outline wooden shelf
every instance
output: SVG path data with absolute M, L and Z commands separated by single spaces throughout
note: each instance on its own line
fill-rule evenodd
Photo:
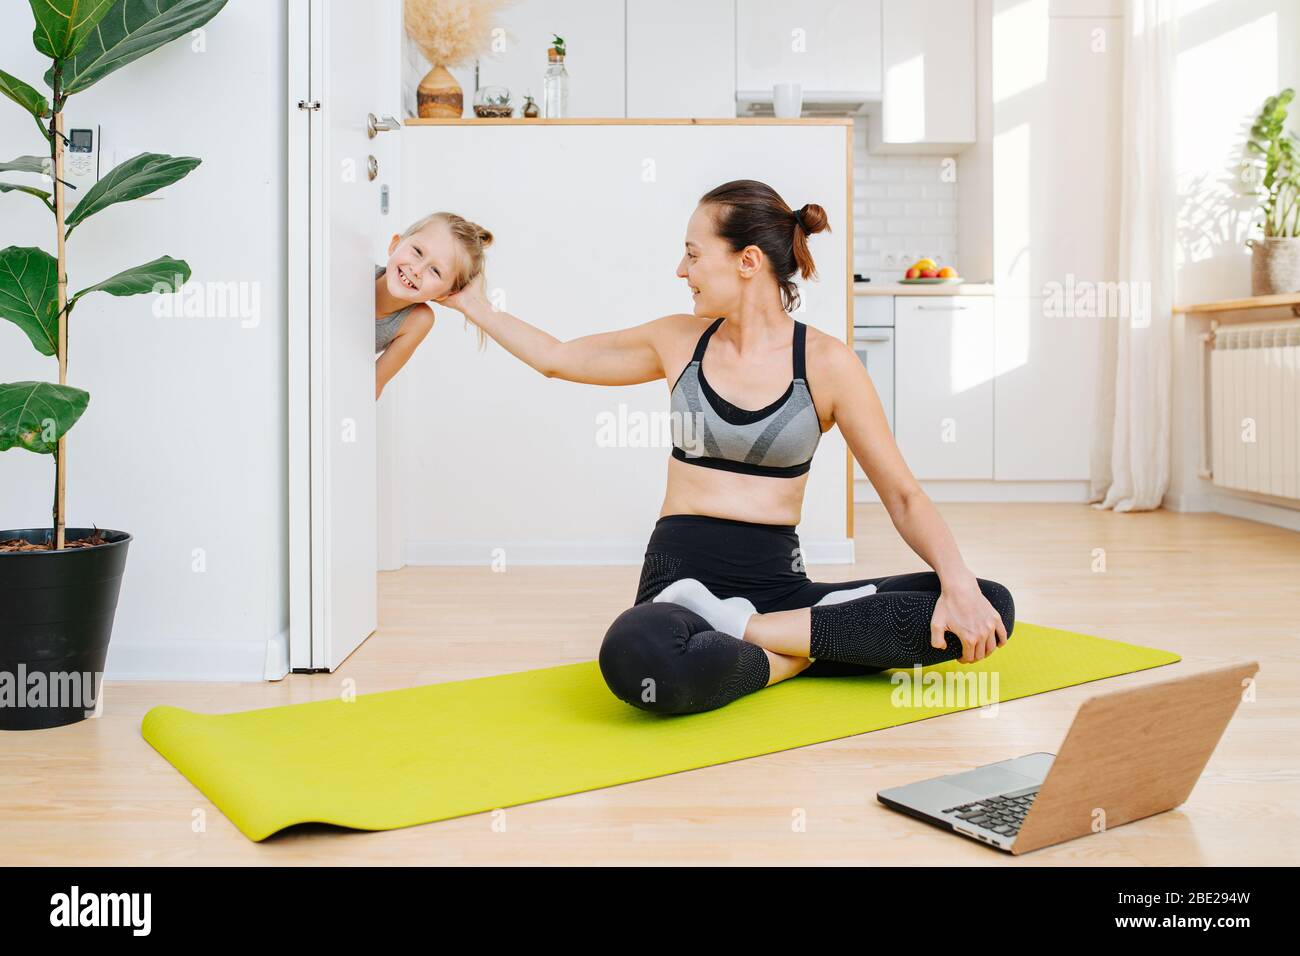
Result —
M 404 126 L 510 125 L 515 126 L 610 125 L 626 126 L 637 125 L 824 125 L 852 126 L 852 117 L 823 117 L 789 118 L 759 117 L 741 118 L 575 118 L 553 119 L 542 118 L 528 119 L 519 117 L 501 118 L 458 118 L 440 119 L 409 117 L 402 120 Z
M 1300 293 L 1288 293 L 1226 300 L 1182 306 L 1175 306 L 1172 312 L 1185 314 L 1212 313 L 1300 305 Z

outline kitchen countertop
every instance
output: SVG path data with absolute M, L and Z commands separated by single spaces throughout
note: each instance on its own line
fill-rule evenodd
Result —
M 917 296 L 994 295 L 993 284 L 982 283 L 902 284 L 896 283 L 854 282 L 854 295 L 881 296 Z

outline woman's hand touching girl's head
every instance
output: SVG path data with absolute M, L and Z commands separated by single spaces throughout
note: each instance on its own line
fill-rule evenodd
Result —
M 463 288 L 456 292 L 447 294 L 436 300 L 439 304 L 458 311 L 467 316 L 476 309 L 488 306 L 483 274 L 479 272 Z

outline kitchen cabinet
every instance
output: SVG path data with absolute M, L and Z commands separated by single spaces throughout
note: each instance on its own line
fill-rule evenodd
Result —
M 976 71 L 975 0 L 882 0 L 882 104 L 870 122 L 869 148 L 879 151 L 972 144 L 976 139 Z
M 993 152 L 993 232 L 995 276 L 998 288 L 995 479 L 1005 481 L 1079 481 L 1089 479 L 1091 436 L 1095 415 L 1099 345 L 1103 319 L 1128 321 L 1109 307 L 1111 281 L 1116 276 L 1119 223 L 1123 52 L 1117 37 L 1098 50 L 1095 39 L 1117 29 L 1116 21 L 1103 17 L 1049 16 L 1046 10 L 1030 11 L 1044 39 L 1041 80 L 1006 103 L 994 102 L 994 120 L 1000 130 Z M 1020 79 L 1024 71 L 1011 60 L 1020 31 L 1003 40 L 994 23 L 994 87 Z M 1079 130 L 1088 130 L 1086 148 L 1080 148 Z
M 904 458 L 917 479 L 993 479 L 994 421 L 994 310 L 991 296 L 920 296 L 895 298 L 895 437 Z
M 627 118 L 734 118 L 736 114 L 736 0 L 626 0 Z
M 770 94 L 775 83 L 793 82 L 801 84 L 805 100 L 812 94 L 828 92 L 879 95 L 881 88 L 881 0 L 738 0 L 736 7 L 736 88 L 738 92 Z

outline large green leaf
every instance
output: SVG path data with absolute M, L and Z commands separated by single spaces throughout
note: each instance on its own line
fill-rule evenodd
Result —
M 82 91 L 107 75 L 178 37 L 205 24 L 225 6 L 227 0 L 118 0 L 111 13 L 103 19 L 84 45 L 75 55 L 61 59 L 61 88 L 69 94 Z M 46 84 L 53 85 L 53 67 L 45 75 Z
M 163 256 L 150 262 L 133 267 L 76 293 L 70 302 L 69 307 L 87 293 L 99 291 L 118 296 L 125 296 L 163 291 L 158 287 L 165 286 L 169 292 L 178 291 L 190 277 L 191 269 L 185 261 Z
M 0 451 L 18 447 L 37 453 L 48 454 L 56 452 L 58 440 L 71 429 L 86 409 L 90 397 L 88 392 L 69 386 L 49 383 L 25 381 L 0 385 Z
M 50 162 L 48 157 L 28 155 L 20 156 L 9 162 L 0 162 L 0 172 L 7 171 L 14 171 L 32 173 L 49 176 Z
M 30 113 L 39 121 L 50 114 L 50 107 L 45 96 L 29 85 L 4 71 L 0 69 L 0 92 Z
M 72 56 L 83 45 L 99 22 L 109 11 L 116 0 L 29 0 L 36 23 L 33 42 L 38 51 L 49 58 L 56 59 Z
M 13 321 L 26 333 L 41 354 L 52 355 L 57 351 L 58 333 L 57 308 L 57 260 L 40 248 L 10 246 L 0 251 L 0 317 Z
M 200 164 L 201 160 L 194 157 L 174 157 L 163 154 L 143 153 L 120 164 L 90 188 L 67 217 L 67 236 L 83 220 L 111 205 L 141 197 L 178 181 Z
M 52 213 L 54 211 L 54 207 L 50 199 L 51 194 L 47 191 L 41 190 L 35 187 L 4 182 L 0 182 L 0 193 L 14 191 L 25 193 L 36 197 L 42 201 Z

